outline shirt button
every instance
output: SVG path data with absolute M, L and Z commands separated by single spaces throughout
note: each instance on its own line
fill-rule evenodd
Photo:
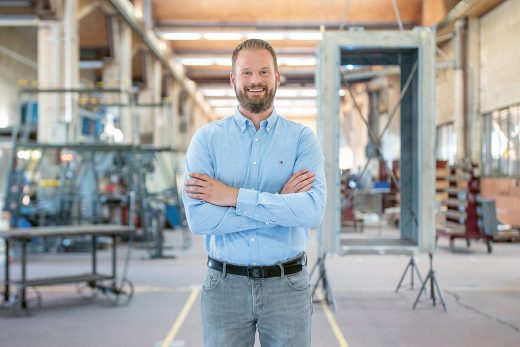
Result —
M 270 128 L 268 127 L 265 129 L 268 131 L 270 131 Z
M 260 140 L 257 138 L 255 138 L 255 142 L 258 142 Z
M 247 211 L 242 212 L 245 214 L 243 215 L 247 215 Z
M 251 238 L 251 242 L 254 242 L 256 240 L 253 238 Z
M 254 160 L 253 165 L 256 165 L 258 163 L 255 161 Z

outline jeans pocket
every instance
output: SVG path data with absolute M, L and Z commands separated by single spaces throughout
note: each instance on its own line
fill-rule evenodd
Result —
M 296 291 L 303 291 L 310 288 L 310 284 L 309 277 L 308 273 L 306 269 L 303 270 L 295 274 L 289 275 L 285 275 L 283 278 L 286 284 L 292 289 Z
M 216 270 L 209 268 L 206 273 L 202 286 L 203 289 L 207 291 L 216 288 L 217 286 L 220 282 L 222 278 L 222 273 Z

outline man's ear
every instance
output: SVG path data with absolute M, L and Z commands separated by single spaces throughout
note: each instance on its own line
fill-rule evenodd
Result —
M 275 78 L 275 82 L 276 80 L 277 87 L 279 87 L 281 82 L 281 76 L 279 71 L 280 70 L 276 71 Z
M 230 72 L 230 85 L 233 89 L 234 87 L 235 77 L 233 73 L 234 72 Z

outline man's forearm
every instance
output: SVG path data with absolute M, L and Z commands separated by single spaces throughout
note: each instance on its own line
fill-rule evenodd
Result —
M 318 185 L 307 192 L 288 194 L 275 194 L 255 191 L 248 189 L 240 189 L 236 211 L 238 215 L 247 216 L 257 221 L 263 222 L 267 225 L 278 225 L 290 227 L 300 226 L 303 227 L 316 227 L 321 221 L 325 207 L 325 196 L 324 185 Z

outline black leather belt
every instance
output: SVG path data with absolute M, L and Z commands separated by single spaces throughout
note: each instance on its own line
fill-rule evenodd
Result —
M 240 266 L 227 263 L 226 266 L 226 273 L 243 276 L 246 276 L 250 278 L 258 278 L 281 277 L 281 271 L 280 266 L 276 265 L 266 266 Z M 294 259 L 288 261 L 281 264 L 284 270 L 284 274 L 287 275 L 294 274 L 300 272 L 306 264 L 307 261 L 305 252 L 301 254 L 301 255 Z M 222 273 L 224 267 L 224 263 L 208 256 L 207 266 Z

